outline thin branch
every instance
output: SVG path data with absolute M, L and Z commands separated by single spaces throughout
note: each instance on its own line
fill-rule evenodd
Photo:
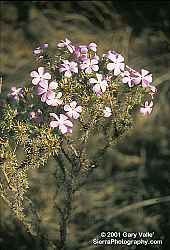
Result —
M 106 218 L 106 221 L 110 221 L 110 220 L 119 216 L 125 213 L 128 213 L 129 211 L 141 208 L 148 206 L 149 206 L 165 202 L 170 202 L 170 196 L 166 196 L 162 197 L 154 198 L 138 202 L 127 206 L 122 208 L 118 208 L 111 214 L 113 215 L 111 215 Z
M 54 155 L 54 159 L 58 162 L 59 166 L 62 171 L 64 180 L 65 182 L 66 176 L 66 172 L 65 167 L 62 160 L 61 155 L 56 155 L 58 154 Z

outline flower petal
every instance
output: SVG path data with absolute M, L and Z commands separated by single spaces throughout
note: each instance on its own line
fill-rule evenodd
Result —
M 117 54 L 118 53 L 113 54 L 112 52 L 109 52 L 107 56 L 107 58 L 114 62 L 116 62 Z
M 144 69 L 142 69 L 141 72 L 142 77 L 146 76 L 146 75 L 150 72 Z
M 93 87 L 93 91 L 97 93 L 101 91 L 100 84 L 95 84 Z
M 72 45 L 67 45 L 67 49 L 68 49 L 70 53 L 73 53 L 75 49 L 76 48 Z
M 39 76 L 42 77 L 44 73 L 44 67 L 39 67 L 38 70 Z
M 64 75 L 66 77 L 70 78 L 72 75 L 71 71 L 66 71 Z
M 68 117 L 62 114 L 60 114 L 60 121 L 62 122 L 67 120 L 68 118 Z
M 85 70 L 86 75 L 87 74 L 91 74 L 92 73 L 92 69 L 89 67 L 88 66 Z
M 101 82 L 102 78 L 103 78 L 102 74 L 96 73 L 96 76 L 98 80 L 98 82 Z
M 90 49 L 95 52 L 96 52 L 97 48 L 97 45 L 95 43 L 91 43 L 88 45 L 89 49 Z
M 81 113 L 82 111 L 82 107 L 80 106 L 78 106 L 74 109 L 78 112 Z
M 47 97 L 47 93 L 44 93 L 41 97 L 41 101 L 44 102 L 46 101 Z
M 59 129 L 60 129 L 62 134 L 63 134 L 67 133 L 67 129 L 68 130 L 66 126 L 62 124 L 63 125 L 59 125 Z
M 59 123 L 58 125 L 58 121 L 51 121 L 50 123 L 50 127 L 54 128 L 57 127 L 58 127 Z
M 153 107 L 153 101 L 151 101 L 149 105 L 149 107 Z
M 72 128 L 68 127 L 67 130 L 68 133 L 72 133 Z
M 91 65 L 95 65 L 98 64 L 98 60 L 94 59 L 91 60 Z
M 78 112 L 74 111 L 73 112 L 73 117 L 74 119 L 78 119 L 80 115 Z
M 114 69 L 115 65 L 114 63 L 108 63 L 107 65 L 107 69 L 110 71 L 112 71 Z
M 134 83 L 136 85 L 140 83 L 141 81 L 141 77 L 140 76 L 138 77 L 132 77 L 132 83 Z
M 102 92 L 105 92 L 106 90 L 106 86 L 108 86 L 104 84 L 100 84 L 100 85 Z
M 128 77 L 123 77 L 122 80 L 123 83 L 128 83 L 130 80 L 130 78 Z
M 94 78 L 90 78 L 89 80 L 90 84 L 93 84 L 99 82 Z
M 62 104 L 63 102 L 63 100 L 56 98 L 52 100 L 51 105 L 52 106 L 57 106 Z
M 72 101 L 70 104 L 70 108 L 71 107 L 74 109 L 76 107 L 77 103 L 76 101 Z
M 56 98 L 61 98 L 62 96 L 62 92 L 58 92 L 56 96 Z
M 48 89 L 48 81 L 46 80 L 40 80 L 39 85 L 47 91 Z
M 80 65 L 80 68 L 83 70 L 87 68 L 88 66 L 88 65 L 84 63 Z
M 60 67 L 59 70 L 60 73 L 64 72 L 65 70 L 66 72 L 66 68 L 64 67 Z
M 98 71 L 99 70 L 99 66 L 97 65 L 92 65 L 91 67 L 94 71 Z
M 50 113 L 50 116 L 53 117 L 58 121 L 59 119 L 59 117 L 54 113 Z
M 58 87 L 58 83 L 56 81 L 52 81 L 51 83 L 50 81 L 49 88 L 50 89 L 52 90 L 57 88 Z
M 43 88 L 39 86 L 37 90 L 37 94 L 40 95 L 41 95 L 47 91 Z
M 142 82 L 145 83 L 151 83 L 152 81 L 152 74 L 148 75 L 142 78 Z
M 54 100 L 55 99 L 47 99 L 46 101 L 47 105 L 52 106 L 53 106 Z
M 66 111 L 70 111 L 71 109 L 71 107 L 70 106 L 66 104 L 64 107 L 65 112 Z
M 73 123 L 69 120 L 67 119 L 65 122 L 64 120 L 64 124 L 69 127 L 73 127 Z
M 62 48 L 63 47 L 65 46 L 63 42 L 61 42 L 57 44 L 57 46 Z
M 115 77 L 116 76 L 120 74 L 120 69 L 118 65 L 115 65 L 114 72 Z
M 68 116 L 70 117 L 68 118 L 72 118 L 73 114 L 73 110 L 72 109 L 66 113 L 67 115 Z
M 54 92 L 50 90 L 48 91 L 47 92 L 47 98 L 53 100 L 55 97 L 55 92 Z
M 35 77 L 32 81 L 33 84 L 36 85 L 40 82 L 40 78 L 38 76 L 36 79 Z
M 30 74 L 31 77 L 39 77 L 39 75 L 36 71 L 32 71 Z
M 51 79 L 51 74 L 49 73 L 45 73 L 43 76 L 43 78 L 48 80 Z
M 124 61 L 124 57 L 123 56 L 119 54 L 117 59 L 117 63 L 118 62 L 120 63 Z

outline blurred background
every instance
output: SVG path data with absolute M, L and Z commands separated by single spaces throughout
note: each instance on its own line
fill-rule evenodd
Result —
M 108 150 L 103 157 L 100 168 L 94 170 L 87 183 L 76 195 L 73 206 L 73 213 L 68 232 L 68 250 L 112 249 L 108 246 L 96 247 L 91 244 L 91 240 L 103 231 L 127 231 L 131 232 L 146 231 L 155 232 L 154 239 L 163 239 L 163 245 L 137 246 L 114 246 L 114 249 L 157 249 L 170 250 L 170 201 L 157 203 L 151 200 L 149 205 L 141 201 L 170 195 L 170 54 L 170 5 L 168 1 L 133 1 L 129 2 L 111 1 L 28 1 L 14 2 L 1 1 L 0 10 L 0 69 L 3 83 L 2 88 L 2 98 L 12 85 L 22 86 L 29 78 L 29 73 L 33 67 L 33 61 L 32 50 L 46 41 L 54 52 L 56 47 L 56 42 L 66 38 L 80 44 L 91 42 L 98 43 L 98 55 L 109 49 L 114 49 L 123 55 L 130 66 L 137 69 L 144 68 L 152 72 L 154 81 L 153 83 L 158 89 L 154 110 L 151 116 L 146 119 L 138 118 L 134 131 L 117 145 Z M 41 228 L 50 239 L 56 239 L 58 231 L 58 226 L 53 202 L 55 190 L 54 165 L 51 159 L 48 167 L 30 172 L 30 180 L 32 184 L 29 195 L 35 204 L 42 221 Z M 36 238 L 30 235 L 16 219 L 4 202 L 0 198 L 0 250 L 32 250 L 37 249 Z M 95 149 L 100 142 L 100 138 L 96 138 L 91 147 L 91 152 L 95 155 Z

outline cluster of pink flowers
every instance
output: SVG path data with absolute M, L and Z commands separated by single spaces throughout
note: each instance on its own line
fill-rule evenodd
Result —
M 57 92 L 58 84 L 55 80 L 51 81 L 52 77 L 50 73 L 46 72 L 45 71 L 44 67 L 39 67 L 37 71 L 33 71 L 31 72 L 32 82 L 36 87 L 37 95 L 41 97 L 40 100 L 50 106 L 57 107 L 57 106 L 62 104 L 63 100 L 61 99 L 62 95 L 62 92 Z M 69 119 L 69 118 L 78 119 L 82 111 L 82 107 L 77 105 L 76 101 L 73 101 L 69 104 L 64 105 L 64 111 L 67 113 L 63 114 L 62 113 L 58 115 L 54 113 L 50 113 L 51 118 L 52 117 L 56 119 L 50 122 L 50 127 L 54 128 L 58 127 L 60 131 L 64 134 L 68 132 L 72 132 L 73 123 Z M 60 73 L 65 72 L 65 77 L 70 77 L 72 72 L 78 73 L 77 63 L 75 62 L 70 62 L 67 60 L 63 60 L 63 62 L 60 67 L 59 70 Z M 35 118 L 35 114 L 34 112 L 30 114 Z M 69 47 L 70 49 L 71 51 L 71 47 Z
M 73 76 L 71 75 L 74 73 L 78 74 L 79 71 L 83 71 L 87 74 L 91 74 L 93 72 L 97 72 L 99 69 L 98 62 L 99 64 L 99 58 L 96 54 L 97 49 L 97 45 L 95 43 L 91 43 L 88 45 L 81 45 L 77 46 L 73 45 L 71 41 L 66 38 L 64 42 L 63 39 L 61 42 L 57 44 L 58 48 L 63 49 L 63 48 L 67 50 L 72 55 L 72 59 L 75 61 L 62 60 L 64 61 L 59 65 L 59 71 L 60 73 L 64 72 L 64 76 L 69 78 Z M 89 57 L 90 52 L 91 52 L 91 56 Z
M 122 74 L 122 81 L 123 83 L 127 83 L 129 87 L 133 87 L 133 86 L 141 84 L 141 85 L 143 88 L 147 88 L 149 89 L 149 93 L 152 99 L 153 99 L 156 92 L 157 91 L 155 86 L 151 85 L 152 81 L 152 74 L 149 73 L 149 71 L 142 69 L 140 73 L 133 69 L 128 66 L 126 66 L 127 70 L 125 70 Z M 140 109 L 140 112 L 144 115 L 150 114 L 152 112 L 153 106 L 153 101 L 150 102 L 150 105 L 148 101 L 146 101 L 143 108 L 142 106 Z
M 152 74 L 148 71 L 144 69 L 139 72 L 125 64 L 124 56 L 114 51 L 109 51 L 100 58 L 97 54 L 97 45 L 92 42 L 87 45 L 75 45 L 67 38 L 56 45 L 60 53 L 60 58 L 55 67 L 56 72 L 58 76 L 56 81 L 55 77 L 50 74 L 44 67 L 38 67 L 38 69 L 31 72 L 30 75 L 32 78 L 32 83 L 35 87 L 36 92 L 42 103 L 46 104 L 54 108 L 60 106 L 60 111 L 63 107 L 63 113 L 55 114 L 57 113 L 50 113 L 50 117 L 53 119 L 50 123 L 50 127 L 57 128 L 64 134 L 72 131 L 73 125 L 73 121 L 79 118 L 83 109 L 74 99 L 69 103 L 64 103 L 63 98 L 63 94 L 60 88 L 60 80 L 67 79 L 74 82 L 74 76 L 77 79 L 82 79 L 85 75 L 86 82 L 83 83 L 86 84 L 91 88 L 93 95 L 100 96 L 109 89 L 109 86 L 116 77 L 119 77 L 120 84 L 126 84 L 130 88 L 140 85 L 148 91 L 152 101 L 146 101 L 143 107 L 140 108 L 140 112 L 144 115 L 150 114 L 153 107 L 153 99 L 157 89 L 152 84 Z M 22 88 L 18 88 L 12 87 L 9 96 L 18 101 L 20 97 L 23 97 Z M 43 57 L 43 51 L 48 48 L 48 44 L 44 44 L 32 51 L 37 58 Z M 106 106 L 103 111 L 103 116 L 107 118 L 112 115 L 112 111 L 110 107 Z M 37 116 L 41 115 L 40 109 L 39 111 L 29 113 L 30 119 L 34 120 Z
M 32 83 L 37 86 L 37 95 L 40 96 L 41 96 L 41 100 L 42 102 L 46 102 L 48 105 L 55 106 L 62 104 L 62 100 L 60 98 L 62 97 L 62 93 L 60 92 L 56 93 L 56 90 L 58 86 L 58 84 L 55 80 L 50 82 L 48 81 L 52 79 L 51 74 L 47 72 L 45 74 L 44 70 L 45 71 L 44 67 L 40 67 L 39 66 L 38 71 L 32 71 L 30 75 L 33 78 Z

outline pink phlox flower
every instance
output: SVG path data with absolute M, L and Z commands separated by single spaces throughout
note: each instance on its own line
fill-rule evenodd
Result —
M 19 100 L 19 97 L 23 97 L 23 90 L 20 86 L 20 88 L 16 88 L 15 86 L 11 87 L 9 94 L 8 95 L 8 96 L 17 101 Z
M 53 81 L 48 84 L 48 81 L 46 80 L 44 81 L 39 83 L 38 89 L 37 90 L 37 94 L 40 95 L 41 95 L 41 100 L 42 102 L 46 102 L 48 105 L 48 101 L 51 99 L 54 99 L 55 98 L 55 94 L 54 90 L 58 87 L 58 83 L 55 81 Z
M 93 86 L 93 90 L 97 95 L 101 95 L 102 91 L 103 93 L 105 92 L 108 85 L 107 82 L 107 80 L 103 78 L 103 75 L 101 74 L 96 73 L 96 78 L 98 79 L 92 78 L 89 79 L 90 84 L 96 84 Z
M 44 71 L 44 67 L 39 67 L 38 69 L 38 73 L 37 71 L 33 71 L 30 73 L 31 77 L 33 77 L 32 83 L 35 85 L 36 85 L 41 82 L 48 80 L 52 79 L 51 78 L 51 75 L 50 74 L 46 72 L 45 74 Z
M 140 84 L 141 80 L 141 76 L 140 73 L 126 65 L 126 68 L 129 70 L 125 70 L 122 74 L 122 78 L 123 76 L 122 81 L 123 83 L 127 83 L 129 87 L 134 87 L 132 86 Z
M 86 45 L 80 45 L 76 48 L 79 50 L 79 56 L 83 56 L 85 58 L 86 57 L 87 58 L 88 49 Z
M 141 72 L 141 81 L 142 85 L 144 88 L 149 86 L 150 83 L 152 83 L 152 74 L 149 73 L 149 71 L 142 69 Z
M 72 72 L 74 73 L 78 73 L 78 67 L 77 63 L 73 61 L 69 62 L 68 60 L 63 60 L 63 65 L 62 63 L 59 67 L 59 72 L 62 73 L 60 72 L 65 72 L 64 75 L 66 77 L 70 78 L 72 76 Z
M 57 106 L 62 104 L 63 102 L 62 98 L 61 100 L 62 94 L 62 92 L 58 92 L 55 96 L 56 97 L 53 96 L 49 97 L 48 100 L 47 104 L 51 106 Z
M 76 58 L 83 61 L 84 60 L 88 58 L 88 49 L 86 45 L 80 45 L 77 47 L 75 47 L 74 54 Z
M 128 83 L 129 87 L 134 87 L 132 86 L 137 85 L 141 83 L 142 87 L 147 88 L 145 87 L 149 87 L 151 82 L 152 82 L 152 74 L 149 74 L 149 71 L 143 69 L 141 70 L 141 74 L 135 70 L 127 66 L 126 66 L 128 69 L 128 71 L 124 71 L 123 75 L 123 79 L 121 80 L 125 83 Z
M 150 90 L 154 93 L 156 93 L 157 89 L 155 86 L 151 85 L 149 85 Z
M 110 117 L 112 113 L 111 108 L 109 107 L 105 107 L 104 111 L 103 109 L 104 117 Z
M 92 42 L 92 44 L 91 42 L 88 46 L 89 49 L 95 52 L 97 51 L 97 44 L 96 44 Z
M 146 101 L 144 105 L 145 106 L 140 108 L 140 112 L 144 115 L 150 114 L 152 112 L 153 106 L 153 102 L 151 101 L 149 105 L 148 101 Z
M 97 60 L 98 62 L 100 58 L 99 57 L 96 53 L 93 57 L 93 59 Z
M 56 45 L 60 48 L 67 48 L 71 54 L 72 53 L 73 53 L 75 49 L 75 48 L 72 44 L 72 42 L 68 39 L 66 38 L 64 42 L 64 40 L 60 40 L 62 41 Z
M 82 113 L 82 108 L 81 106 L 77 106 L 77 102 L 76 101 L 72 101 L 68 106 L 67 103 L 64 107 L 64 111 L 65 110 L 67 115 L 71 118 L 73 117 L 74 119 L 78 119 L 80 115 L 81 111 Z
M 83 61 L 87 59 L 88 59 L 88 51 L 90 50 L 94 52 L 98 51 L 97 50 L 97 45 L 95 43 L 91 43 L 87 46 L 88 45 L 80 45 L 76 47 L 75 46 L 74 53 L 77 59 L 78 57 L 78 59 Z M 95 59 L 99 60 L 98 57 L 96 58 L 92 58 Z
M 107 55 L 106 56 L 108 59 L 112 61 L 112 62 L 107 64 L 107 68 L 109 71 L 113 71 L 115 76 L 119 75 L 122 71 L 124 71 L 125 64 L 124 61 L 124 57 L 121 55 L 113 51 L 109 51 Z
M 50 122 L 50 127 L 55 128 L 55 127 L 59 127 L 59 131 L 60 130 L 62 134 L 64 134 L 68 132 L 72 133 L 72 130 L 73 124 L 68 118 L 68 117 L 62 114 L 59 115 L 61 116 L 58 116 L 54 113 L 50 113 L 51 118 L 52 117 L 56 119 Z
M 154 86 L 149 84 L 148 86 L 150 89 L 149 95 L 150 94 L 152 98 L 152 100 L 157 91 L 157 88 Z
M 93 71 L 97 71 L 99 70 L 98 61 L 99 60 L 93 59 L 85 59 L 82 63 L 81 65 L 80 63 L 80 68 L 83 70 L 85 70 L 85 73 L 89 74 L 93 72 Z

